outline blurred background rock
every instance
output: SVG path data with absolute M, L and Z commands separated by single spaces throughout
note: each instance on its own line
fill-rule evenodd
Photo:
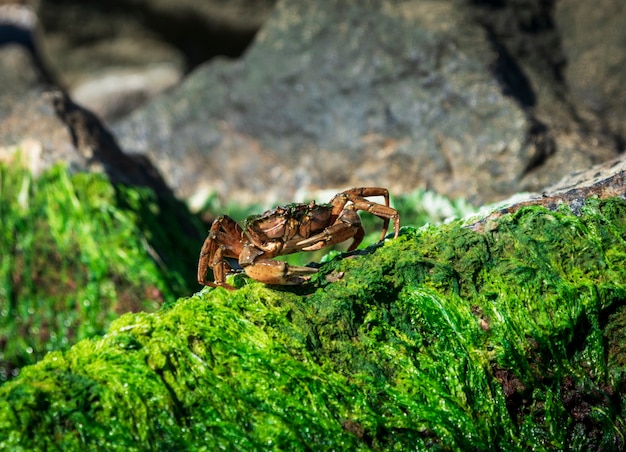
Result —
M 626 142 L 626 8 L 622 0 L 602 0 L 592 5 L 571 0 L 499 0 L 359 1 L 185 1 L 145 0 L 0 2 L 0 125 L 0 160 L 19 147 L 33 149 L 34 168 L 62 159 L 77 169 L 95 169 L 88 151 L 81 150 L 47 96 L 52 86 L 67 91 L 70 99 L 103 120 L 122 152 L 142 155 L 151 160 L 173 192 L 199 210 L 212 195 L 228 201 L 269 204 L 311 198 L 317 191 L 360 185 L 385 185 L 394 193 L 406 193 L 422 187 L 478 204 L 498 200 L 520 191 L 538 191 L 569 173 L 621 156 Z M 89 146 L 98 148 L 96 135 Z

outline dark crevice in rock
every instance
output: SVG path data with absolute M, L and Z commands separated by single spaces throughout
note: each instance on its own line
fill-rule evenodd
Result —
M 565 60 L 558 32 L 555 26 L 554 15 L 555 0 L 536 1 L 532 0 L 524 0 L 515 2 L 500 0 L 496 1 L 484 0 L 471 0 L 475 20 L 484 25 L 488 25 L 494 29 L 499 38 L 505 41 L 513 55 L 526 59 L 533 57 L 542 65 L 544 70 L 553 74 L 553 78 L 560 81 L 564 80 L 563 71 Z
M 502 88 L 503 93 L 516 99 L 523 108 L 533 108 L 536 104 L 536 96 L 531 83 L 528 77 L 512 55 L 502 43 L 498 39 L 495 32 L 491 26 L 484 25 L 490 43 L 497 54 L 497 58 L 493 65 L 492 69 Z
M 45 85 L 57 85 L 56 81 L 41 55 L 35 35 L 36 18 L 28 8 L 24 8 L 18 5 L 7 5 L 0 13 L 0 48 L 6 45 L 12 44 L 16 44 L 23 47 L 27 51 L 31 58 L 33 66 L 37 72 L 40 82 Z
M 577 90 L 568 74 L 571 52 L 567 54 L 567 46 L 574 38 L 570 29 L 562 28 L 556 0 L 469 0 L 468 5 L 472 19 L 482 27 L 495 54 L 490 69 L 501 87 L 502 93 L 514 99 L 524 111 L 530 124 L 526 137 L 526 143 L 532 151 L 522 173 L 522 177 L 541 173 L 542 169 L 550 165 L 551 156 L 558 154 L 558 149 L 564 146 L 563 136 L 592 137 L 606 149 L 614 149 L 616 154 L 626 149 L 626 139 L 611 131 L 610 120 L 601 112 L 593 112 L 577 101 Z M 584 141 L 578 148 L 590 153 L 591 163 L 597 163 Z
M 583 112 L 572 97 L 565 74 L 568 63 L 562 40 L 561 31 L 556 25 L 555 8 L 557 3 L 553 0 L 521 0 L 517 1 L 499 0 L 470 0 L 473 17 L 484 29 L 491 44 L 498 57 L 492 67 L 494 74 L 502 85 L 503 93 L 516 99 L 523 108 L 529 109 L 532 121 L 538 116 L 552 118 L 549 129 L 566 127 L 554 115 L 555 108 L 548 99 L 540 103 L 538 98 L 547 94 L 561 106 L 556 109 L 562 111 L 575 127 L 581 135 L 596 135 L 613 142 L 615 148 L 619 153 L 626 149 L 624 138 L 611 133 L 610 127 L 601 114 L 592 116 Z
M 180 230 L 193 240 L 200 241 L 202 234 L 200 226 L 190 215 L 187 206 L 176 197 L 148 156 L 140 154 L 128 154 L 122 151 L 113 136 L 94 114 L 76 104 L 64 92 L 56 91 L 51 94 L 53 106 L 60 120 L 67 125 L 75 148 L 90 165 L 101 166 L 114 185 L 119 204 L 126 205 L 125 195 L 116 184 L 137 187 L 148 187 L 155 193 L 159 209 L 156 215 L 160 224 L 165 225 L 175 221 Z M 151 244 L 155 260 L 159 264 L 169 264 L 174 258 L 164 253 L 157 240 Z M 192 275 L 195 268 L 195 259 L 188 261 L 190 266 L 185 274 Z M 151 213 L 141 213 L 140 218 L 151 218 Z M 141 209 L 151 209 L 146 205 L 142 205 Z M 195 280 L 189 277 L 188 284 Z
M 148 10 L 143 13 L 145 25 L 149 27 L 166 41 L 178 48 L 185 55 L 186 70 L 189 71 L 204 62 L 218 56 L 225 56 L 233 58 L 238 58 L 244 53 L 254 38 L 258 30 L 239 30 L 220 24 L 214 24 L 207 26 L 204 22 L 191 12 L 186 13 L 173 17 L 169 15 L 164 15 L 158 12 Z
M 48 6 L 44 3 L 40 11 L 41 20 L 44 27 L 48 32 L 61 32 L 57 26 L 66 22 L 58 20 L 59 16 L 67 13 L 68 9 L 75 9 L 74 14 L 83 14 L 93 18 L 89 21 L 96 27 L 77 27 L 72 30 L 62 30 L 73 42 L 76 47 L 94 41 L 101 40 L 103 36 L 109 35 L 114 36 L 120 26 L 118 18 L 123 17 L 138 24 L 164 41 L 175 47 L 184 55 L 186 72 L 218 55 L 236 58 L 242 55 L 252 41 L 258 30 L 257 28 L 233 25 L 216 20 L 212 23 L 190 9 L 181 8 L 174 14 L 168 10 L 157 10 L 142 2 L 132 2 L 116 0 L 105 2 L 94 0 L 85 0 L 79 4 L 71 0 L 57 0 Z M 110 21 L 102 19 L 110 16 Z
M 550 156 L 556 152 L 556 145 L 552 136 L 550 136 L 548 127 L 546 125 L 535 118 L 530 118 L 530 127 L 527 134 L 527 142 L 534 148 L 535 152 L 528 160 L 521 175 L 526 175 L 530 173 L 534 170 L 544 165 Z
M 153 165 L 146 157 L 126 154 L 120 149 L 113 136 L 92 113 L 76 104 L 64 92 L 56 91 L 51 94 L 53 105 L 58 116 L 68 127 L 74 147 L 88 161 L 101 163 L 112 182 L 148 187 L 160 195 L 172 196 L 171 191 Z
M 617 134 L 613 134 L 613 138 L 615 143 L 616 149 L 618 153 L 622 153 L 622 152 L 626 151 L 626 137 Z
M 537 77 L 540 77 L 543 83 L 548 83 L 552 91 L 560 97 L 567 91 L 563 74 L 566 63 L 565 53 L 562 48 L 561 38 L 554 22 L 554 0 L 547 0 L 539 2 L 533 1 L 508 2 L 504 0 L 471 0 L 473 17 L 485 30 L 489 39 L 498 55 L 498 59 L 493 67 L 493 71 L 502 84 L 505 94 L 513 96 L 525 107 L 535 107 L 537 94 L 533 88 L 533 84 L 537 85 Z M 535 72 L 535 77 L 531 74 L 529 70 Z

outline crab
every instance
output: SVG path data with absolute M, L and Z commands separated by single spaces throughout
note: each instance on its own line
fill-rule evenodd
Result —
M 226 275 L 242 270 L 251 278 L 266 284 L 279 285 L 297 285 L 306 282 L 317 269 L 311 267 L 293 266 L 283 261 L 273 260 L 277 256 L 304 251 L 314 251 L 352 239 L 348 252 L 357 248 L 364 236 L 364 231 L 357 211 L 366 211 L 384 220 L 379 242 L 386 236 L 390 221 L 394 223 L 394 238 L 399 235 L 400 221 L 398 212 L 389 205 L 389 193 L 387 189 L 378 187 L 351 188 L 337 194 L 327 204 L 305 203 L 296 203 L 278 207 L 258 215 L 249 217 L 240 225 L 227 215 L 220 216 L 213 222 L 200 253 L 198 268 L 198 282 L 202 285 L 225 288 L 231 290 L 236 289 L 226 282 Z M 380 195 L 385 201 L 384 205 L 365 199 Z M 207 280 L 208 269 L 213 271 L 214 282 Z

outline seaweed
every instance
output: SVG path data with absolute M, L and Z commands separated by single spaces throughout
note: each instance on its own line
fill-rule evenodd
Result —
M 626 201 L 617 197 L 605 200 L 589 199 L 578 217 L 565 207 L 555 212 L 530 206 L 496 220 L 487 233 L 474 232 L 459 221 L 440 226 L 403 227 L 400 237 L 358 252 L 329 259 L 308 288 L 275 288 L 238 276 L 231 280 L 239 291 L 208 288 L 152 312 L 127 313 L 112 323 L 104 337 L 85 339 L 66 351 L 53 351 L 0 388 L 0 449 L 75 449 L 86 446 L 109 450 L 560 450 L 617 450 L 625 448 L 626 406 L 623 402 L 626 374 L 623 346 L 626 297 Z
M 199 233 L 195 236 L 185 232 L 174 220 L 175 205 L 157 197 L 150 189 L 111 184 L 103 174 L 70 173 L 68 168 L 59 165 L 35 178 L 25 169 L 15 164 L 10 166 L 0 165 L 0 216 L 2 220 L 0 234 L 0 382 L 14 377 L 22 366 L 38 361 L 49 351 L 66 349 L 81 339 L 105 333 L 110 322 L 126 311 L 155 311 L 163 304 L 185 293 L 191 293 L 198 287 L 188 282 L 194 265 Z

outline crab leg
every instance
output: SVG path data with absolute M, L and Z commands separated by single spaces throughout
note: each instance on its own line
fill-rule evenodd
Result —
M 392 220 L 394 224 L 394 237 L 398 237 L 400 225 L 399 215 L 397 211 L 390 207 L 371 202 L 363 198 L 359 199 L 358 198 L 352 201 L 353 205 L 349 206 L 356 210 L 366 211 L 384 220 L 382 231 L 379 241 L 383 240 L 387 233 L 390 220 Z
M 364 233 L 359 216 L 356 212 L 360 210 L 368 212 L 384 220 L 382 231 L 379 241 L 383 240 L 387 232 L 390 220 L 394 221 L 394 237 L 398 237 L 400 224 L 398 212 L 389 206 L 389 195 L 387 189 L 375 187 L 363 187 L 350 189 L 335 196 L 331 201 L 333 208 L 333 214 L 338 216 L 337 221 L 322 232 L 296 243 L 304 251 L 311 251 L 342 242 L 352 237 L 355 239 L 347 251 L 353 251 L 363 239 Z M 380 196 L 384 197 L 386 205 L 382 205 L 368 200 L 364 196 Z M 346 207 L 347 202 L 353 203 Z
M 297 285 L 302 283 L 310 278 L 306 276 L 317 272 L 317 269 L 309 267 L 290 266 L 285 261 L 281 261 L 262 259 L 244 267 L 246 274 L 250 277 L 265 284 L 284 285 Z
M 361 225 L 360 219 L 354 210 L 344 210 L 335 224 L 325 229 L 320 233 L 306 239 L 299 241 L 296 245 L 304 251 L 314 251 L 331 245 L 340 243 L 351 238 L 354 239 L 348 250 L 351 251 L 357 247 L 361 242 L 364 236 L 364 231 Z
M 380 187 L 363 187 L 359 188 L 352 188 L 336 195 L 330 202 L 333 206 L 333 213 L 338 216 L 349 201 L 354 205 L 346 207 L 356 210 L 360 210 L 368 212 L 384 220 L 382 231 L 379 241 L 383 240 L 387 232 L 390 220 L 394 221 L 394 237 L 397 237 L 399 233 L 400 223 L 399 215 L 397 211 L 390 207 L 389 193 L 387 189 Z M 370 201 L 364 198 L 381 195 L 385 201 L 385 206 Z
M 229 290 L 235 290 L 235 287 L 228 284 L 225 281 L 226 276 L 232 269 L 224 257 L 222 247 L 219 247 L 216 251 L 213 258 L 212 267 L 214 278 L 214 282 L 211 282 L 205 278 L 208 270 L 208 266 L 204 265 L 202 270 L 199 265 L 198 276 L 198 282 L 203 285 L 214 287 L 223 287 Z
M 235 288 L 225 283 L 225 276 L 233 270 L 226 258 L 236 258 L 241 252 L 241 229 L 233 219 L 227 216 L 220 216 L 214 221 L 201 249 L 198 267 L 197 279 L 200 284 L 214 287 L 221 286 L 231 290 Z M 214 282 L 207 281 L 207 274 L 209 269 L 213 270 L 214 278 Z

